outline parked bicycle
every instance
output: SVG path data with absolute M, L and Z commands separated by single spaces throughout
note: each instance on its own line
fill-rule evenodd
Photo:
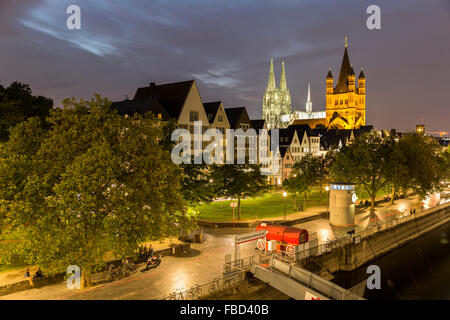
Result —
M 209 293 L 210 295 L 214 294 L 219 291 L 220 291 L 220 278 L 217 278 L 212 281 L 210 286 L 209 287 Z
M 198 298 L 202 296 L 202 291 L 200 287 L 202 286 L 198 285 L 195 285 L 194 287 L 187 291 L 186 296 L 188 300 L 192 300 Z
M 122 278 L 124 278 L 135 272 L 137 268 L 134 262 L 133 262 L 126 260 L 125 261 L 122 265 L 116 266 L 113 264 L 110 265 L 106 273 L 108 278 L 116 281 Z

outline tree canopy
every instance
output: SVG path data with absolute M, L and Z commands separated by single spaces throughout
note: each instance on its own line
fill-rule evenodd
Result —
M 318 186 L 322 193 L 322 188 L 323 184 L 329 182 L 330 178 L 330 170 L 333 159 L 333 151 L 323 156 L 314 156 L 310 154 L 302 157 L 300 161 L 294 164 L 293 169 L 289 178 L 284 180 L 283 185 L 292 196 L 294 204 L 294 209 L 297 209 L 297 195 L 304 193 L 306 201 L 307 199 L 307 192 L 313 187 Z
M 343 147 L 335 154 L 335 158 L 332 167 L 332 173 L 336 181 L 343 182 L 351 182 L 359 184 L 367 191 L 371 199 L 371 211 L 374 212 L 375 200 L 378 191 L 387 185 L 386 173 L 393 150 L 393 139 L 383 139 L 373 132 L 372 133 L 364 134 L 355 139 L 355 141 Z
M 26 257 L 26 262 L 39 265 L 50 273 L 60 271 L 70 265 L 78 265 L 83 271 L 83 279 L 89 279 L 89 274 L 101 263 L 106 252 L 112 252 L 118 259 L 131 255 L 141 241 L 155 239 L 178 234 L 178 227 L 188 228 L 194 226 L 193 217 L 188 214 L 180 189 L 180 180 L 177 167 L 171 162 L 170 154 L 159 143 L 162 133 L 162 128 L 151 114 L 123 118 L 109 109 L 110 101 L 97 95 L 89 101 L 70 99 L 63 101 L 64 109 L 53 110 L 48 118 L 52 128 L 45 132 L 38 124 L 39 119 L 31 118 L 12 129 L 10 140 L 1 148 L 0 177 L 0 215 L 3 227 L 16 232 L 20 235 L 20 241 L 14 242 L 14 248 L 8 248 L 0 255 L 6 259 L 8 252 L 19 252 Z
M 215 194 L 221 196 L 235 198 L 237 199 L 238 219 L 241 217 L 241 199 L 244 197 L 255 196 L 260 194 L 270 188 L 267 181 L 267 176 L 261 174 L 260 166 L 252 164 L 236 164 L 232 165 L 210 165 L 211 174 L 214 184 L 215 190 Z
M 444 176 L 446 161 L 438 143 L 434 138 L 414 133 L 405 134 L 399 140 L 393 137 L 381 138 L 375 133 L 369 133 L 360 136 L 352 143 L 344 147 L 336 154 L 332 169 L 333 179 L 344 182 L 352 182 L 360 184 L 367 192 L 371 199 L 371 211 L 374 211 L 375 198 L 379 190 L 385 187 L 392 187 L 394 191 L 399 189 L 412 190 L 422 198 L 432 192 L 439 190 L 441 180 Z
M 38 116 L 43 126 L 45 122 L 45 118 L 49 115 L 50 111 L 53 107 L 53 102 L 51 99 L 41 96 L 34 96 L 31 89 L 28 85 L 17 82 L 13 82 L 7 87 L 0 85 L 0 141 L 4 141 L 8 139 L 9 133 L 9 129 L 29 118 Z

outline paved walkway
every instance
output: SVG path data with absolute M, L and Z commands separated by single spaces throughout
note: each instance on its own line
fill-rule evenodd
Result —
M 96 299 L 102 300 L 153 299 L 158 299 L 169 294 L 178 289 L 185 290 L 197 284 L 206 283 L 222 275 L 225 255 L 233 253 L 232 236 L 232 229 L 225 230 L 221 229 L 219 234 L 204 233 L 204 244 L 191 244 L 191 252 L 175 256 L 163 257 L 161 265 L 154 269 L 143 272 L 144 264 L 138 266 L 139 271 L 128 277 L 121 280 L 97 285 L 89 289 L 83 290 L 71 290 L 67 289 L 66 283 L 61 283 L 14 293 L 9 295 L 0 296 L 0 300 L 17 299 L 31 299 L 58 300 L 63 299 L 73 300 Z M 258 254 L 254 243 L 248 243 L 241 246 L 240 250 L 243 257 Z M 94 282 L 102 279 L 102 274 L 98 274 L 93 277 Z M 238 233 L 243 233 L 247 230 L 234 230 Z
M 0 299 L 157 299 L 167 295 L 178 289 L 185 290 L 197 284 L 202 284 L 222 275 L 225 254 L 233 253 L 232 235 L 251 231 L 255 228 L 204 228 L 204 244 L 192 244 L 191 252 L 177 256 L 163 257 L 161 266 L 145 272 L 138 272 L 122 280 L 97 285 L 90 289 L 84 290 L 68 290 L 65 283 L 61 283 L 44 287 L 27 290 L 0 297 Z M 328 219 L 317 219 L 294 226 L 306 229 L 311 233 L 317 232 L 320 244 L 332 239 L 340 232 L 346 231 L 330 227 Z M 401 214 L 405 214 L 410 207 L 417 205 L 417 197 L 410 197 L 406 199 L 397 200 L 395 205 L 390 207 L 388 203 L 379 204 L 376 208 L 379 219 L 389 219 Z M 241 257 L 253 255 L 258 253 L 252 241 L 240 247 Z M 310 208 L 310 209 L 298 214 L 303 216 L 316 214 L 327 208 Z M 361 222 L 368 213 L 364 210 L 357 215 L 357 222 Z M 102 281 L 102 274 L 97 274 L 93 280 Z M 23 279 L 23 272 L 20 272 L 21 282 Z M 140 265 L 139 270 L 143 269 L 145 265 Z M 159 244 L 154 243 L 155 250 Z
M 26 267 L 10 271 L 7 271 L 0 273 L 0 286 L 10 285 L 16 283 L 21 282 L 26 280 L 24 276 L 26 269 L 30 268 L 33 275 L 36 271 L 37 267 L 32 266 Z M 165 238 L 163 241 L 149 241 L 142 244 L 147 246 L 152 245 L 154 251 L 158 251 L 167 249 L 179 244 L 183 243 L 175 237 Z M 113 261 L 116 259 L 110 254 L 105 254 L 105 261 Z
M 316 207 L 312 207 L 305 209 L 307 210 L 297 212 L 293 214 L 286 215 L 286 221 L 291 221 L 300 219 L 304 218 L 308 218 L 320 215 L 327 212 L 329 207 L 325 206 L 314 206 Z M 280 217 L 266 218 L 265 217 L 264 221 L 280 221 L 284 220 L 284 216 L 278 216 Z
M 411 196 L 404 199 L 396 200 L 394 205 L 392 205 L 388 202 L 378 204 L 375 208 L 375 216 L 370 215 L 370 209 L 358 209 L 355 216 L 355 224 L 350 226 L 331 227 L 328 219 L 317 219 L 308 222 L 296 224 L 293 226 L 308 230 L 309 233 L 316 232 L 319 240 L 319 244 L 321 244 L 339 237 L 346 236 L 348 231 L 355 229 L 356 232 L 363 230 L 370 226 L 379 222 L 381 223 L 389 221 L 392 219 L 398 218 L 404 215 L 408 215 L 411 208 L 416 208 L 417 211 L 419 202 L 418 196 Z

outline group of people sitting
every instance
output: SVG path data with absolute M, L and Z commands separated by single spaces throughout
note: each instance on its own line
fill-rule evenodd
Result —
M 34 284 L 33 280 L 38 278 L 42 279 L 43 278 L 43 274 L 40 268 L 38 266 L 38 270 L 35 272 L 34 277 L 31 273 L 30 269 L 26 269 L 25 276 L 25 277 L 33 288 Z
M 371 202 L 367 200 L 366 199 L 363 203 L 362 199 L 359 204 L 364 206 L 366 208 L 370 206 Z
M 147 247 L 148 246 L 144 245 L 139 246 L 139 255 L 142 259 L 146 261 L 154 256 L 154 250 L 151 244 Z
M 398 200 L 402 198 L 404 198 L 404 196 L 401 196 L 397 194 L 395 194 L 394 199 L 394 200 Z M 385 198 L 385 201 L 390 201 L 391 199 L 391 195 L 387 195 Z

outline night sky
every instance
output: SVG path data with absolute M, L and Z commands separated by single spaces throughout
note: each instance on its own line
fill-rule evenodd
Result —
M 450 0 L 444 0 L 348 1 L 308 0 L 287 1 L 207 0 L 192 1 L 166 0 L 159 1 L 89 0 L 0 0 L 0 84 L 6 85 L 15 80 L 30 84 L 35 93 L 53 98 L 57 107 L 65 97 L 87 98 L 98 92 L 114 101 L 134 96 L 135 88 L 145 86 L 150 82 L 163 83 L 196 79 L 204 102 L 222 100 L 226 108 L 246 106 L 252 118 L 261 118 L 262 98 L 267 82 L 270 57 L 274 58 L 277 85 L 281 71 L 281 61 L 285 60 L 287 80 L 294 106 L 303 110 L 309 81 L 311 85 L 314 111 L 324 110 L 325 98 L 325 77 L 330 66 L 336 81 L 344 49 L 344 37 L 348 36 L 350 60 L 357 74 L 362 66 L 366 77 L 367 124 L 372 124 L 379 129 L 412 130 L 422 119 L 429 131 L 450 130 Z M 81 30 L 68 30 L 66 26 L 66 7 L 75 3 L 81 7 Z M 381 7 L 381 30 L 369 30 L 366 26 L 366 7 L 375 3 Z

